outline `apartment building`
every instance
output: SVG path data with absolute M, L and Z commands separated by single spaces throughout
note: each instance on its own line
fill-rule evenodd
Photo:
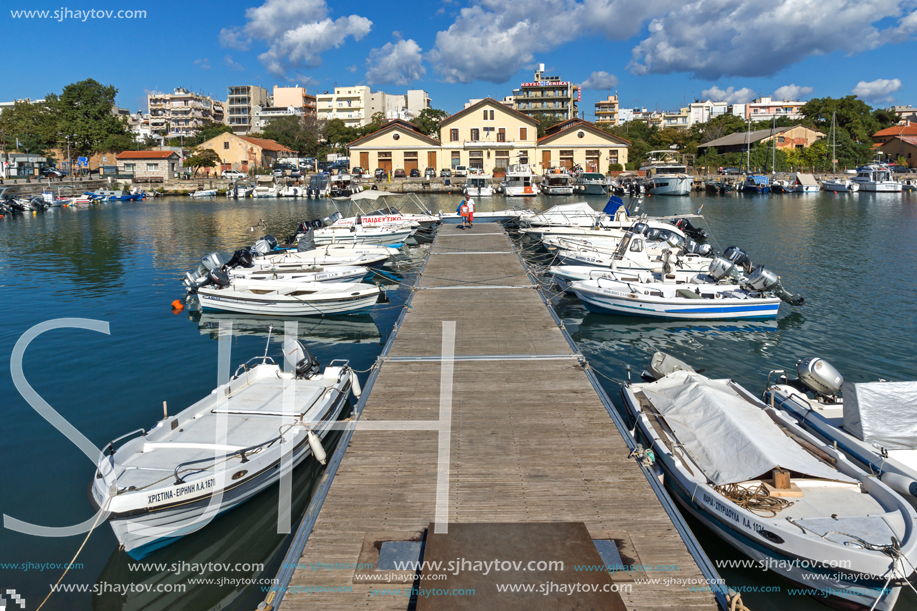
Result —
M 714 102 L 707 100 L 708 101 L 694 102 L 689 105 L 689 124 L 692 125 L 700 123 L 705 123 L 712 119 L 729 113 L 730 105 L 726 102 Z
M 618 124 L 619 106 L 618 95 L 611 95 L 605 100 L 601 100 L 595 103 L 595 124 L 599 126 L 613 126 Z
M 297 86 L 291 87 L 280 87 L 275 85 L 273 88 L 273 93 L 271 101 L 271 106 L 275 108 L 283 108 L 294 107 L 300 109 L 303 116 L 316 116 L 317 104 L 316 96 L 308 94 L 306 88 Z
M 224 123 L 230 126 L 235 134 L 247 134 L 255 131 L 254 122 L 254 107 L 266 108 L 271 106 L 270 94 L 266 89 L 259 86 L 228 86 L 228 98 L 225 105 L 226 111 Z
M 803 116 L 800 110 L 804 103 L 800 101 L 777 101 L 773 100 L 769 97 L 762 97 L 744 105 L 745 114 L 743 118 L 759 121 L 771 120 L 775 118 L 787 117 L 793 119 L 801 119 Z
M 212 122 L 223 123 L 224 115 L 224 108 L 222 102 L 205 95 L 195 93 L 183 88 L 176 88 L 172 94 L 153 93 L 148 95 L 147 99 L 149 115 L 149 127 L 152 134 L 167 137 L 191 136 L 197 133 L 203 125 Z
M 563 81 L 559 76 L 544 76 L 544 64 L 539 64 L 538 70 L 534 74 L 534 81 L 521 84 L 520 88 L 513 91 L 514 109 L 529 116 L 542 115 L 555 117 L 561 119 L 568 119 L 576 117 L 578 110 L 577 105 L 581 98 L 580 86 L 567 81 Z
M 333 92 L 326 92 L 316 95 L 318 120 L 342 119 L 347 127 L 359 127 L 370 123 L 373 112 L 378 111 L 384 111 L 384 102 L 375 104 L 376 111 L 371 104 L 371 91 L 369 86 L 352 86 L 348 87 L 335 87 Z

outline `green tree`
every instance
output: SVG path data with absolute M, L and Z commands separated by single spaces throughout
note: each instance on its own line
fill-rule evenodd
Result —
M 109 135 L 97 146 L 97 151 L 106 151 L 119 152 L 127 150 L 139 150 L 146 147 L 139 146 L 134 137 L 130 134 L 123 134 L 119 135 Z
M 303 156 L 315 156 L 319 148 L 319 133 L 317 123 L 314 119 L 307 117 L 287 116 L 271 120 L 266 126 L 263 133 L 263 137 L 274 140 L 296 151 Z
M 564 119 L 552 114 L 550 115 L 542 113 L 536 113 L 531 116 L 538 121 L 537 130 L 537 137 L 540 138 L 546 134 L 546 130 L 560 122 Z
M 109 136 L 123 136 L 128 134 L 126 120 L 111 113 L 118 90 L 113 86 L 103 86 L 92 78 L 65 86 L 60 95 L 50 94 L 46 97 L 46 103 L 55 116 L 57 130 L 62 136 L 71 135 L 71 155 L 88 155 L 93 152 L 103 150 L 99 147 Z
M 345 125 L 344 121 L 340 119 L 332 119 L 324 122 L 321 128 L 321 132 L 331 152 L 346 152 L 348 144 L 359 137 L 359 130 Z
M 418 116 L 412 121 L 419 129 L 422 133 L 430 137 L 439 138 L 439 123 L 450 115 L 446 112 L 438 109 L 427 108 L 422 110 Z
M 192 149 L 191 156 L 187 158 L 185 164 L 193 169 L 193 175 L 196 175 L 199 169 L 215 167 L 219 164 L 221 160 L 217 153 L 211 149 L 207 148 L 203 149 Z
M 16 147 L 17 139 L 20 144 L 17 150 L 26 151 L 39 155 L 46 155 L 50 149 L 56 145 L 60 137 L 56 127 L 56 120 L 53 113 L 46 103 L 35 103 L 24 101 L 16 101 L 13 107 L 0 113 L 0 131 L 7 147 L 11 149 Z
M 207 141 L 224 133 L 232 133 L 232 128 L 228 125 L 211 121 L 204 124 L 197 133 L 195 140 L 198 141 L 193 144 L 199 144 Z

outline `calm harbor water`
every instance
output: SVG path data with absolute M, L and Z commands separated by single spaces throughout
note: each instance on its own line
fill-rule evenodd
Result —
M 0 331 L 0 358 L 9 359 L 20 336 L 36 324 L 65 317 L 107 321 L 110 334 L 78 329 L 55 329 L 35 338 L 24 354 L 23 373 L 33 389 L 97 447 L 129 431 L 153 425 L 161 417 L 163 400 L 176 413 L 210 391 L 217 382 L 216 328 L 223 317 L 186 310 L 175 315 L 168 304 L 184 294 L 178 278 L 209 251 L 227 254 L 267 233 L 285 237 L 300 221 L 324 216 L 334 210 L 328 202 L 284 200 L 191 201 L 187 198 L 162 198 L 140 203 L 113 203 L 0 218 L 0 294 L 6 317 Z M 811 355 L 826 357 L 851 381 L 916 379 L 917 295 L 917 194 L 842 194 L 661 198 L 646 198 L 640 210 L 654 215 L 692 212 L 703 204 L 705 223 L 718 250 L 734 244 L 779 273 L 788 290 L 804 294 L 807 304 L 794 310 L 784 304 L 777 322 L 661 322 L 588 314 L 573 297 L 555 298 L 557 312 L 615 400 L 628 363 L 638 373 L 655 350 L 663 350 L 717 377 L 730 377 L 757 393 L 763 390 L 769 370 L 793 366 L 797 359 Z M 145 560 L 165 566 L 142 568 L 120 551 L 108 524 L 94 531 L 64 582 L 89 589 L 84 593 L 55 593 L 44 609 L 252 609 L 264 596 L 266 585 L 239 581 L 273 577 L 289 541 L 277 532 L 276 488 Z M 4 419 L 0 449 L 0 509 L 4 515 L 44 526 L 69 526 L 92 517 L 86 491 L 94 471 L 93 462 L 27 404 L 13 384 L 8 366 L 0 377 Z M 300 334 L 322 363 L 347 357 L 358 371 L 368 369 L 381 350 L 408 292 L 397 283 L 411 283 L 425 250 L 416 248 L 384 279 L 392 303 L 380 304 L 370 317 L 300 321 Z M 35 537 L 5 529 L 0 532 L 0 589 L 14 588 L 35 609 L 62 572 L 52 566 L 69 562 L 85 536 Z M 233 317 L 232 361 L 237 364 L 264 351 L 269 321 Z M 816 601 L 781 593 L 745 593 L 742 597 L 751 609 L 822 609 Z M 294 516 L 303 513 L 320 472 L 310 460 L 296 471 Z M 728 584 L 735 587 L 784 587 L 788 584 L 759 571 L 722 570 Z M 541 209 L 573 199 L 543 198 L 509 201 L 499 197 L 479 202 L 479 210 L 499 209 L 519 204 Z M 739 556 L 698 526 L 697 535 L 713 559 Z M 423 196 L 432 210 L 455 211 L 458 196 Z M 237 563 L 230 570 L 203 571 L 193 563 Z M 191 584 L 198 578 L 224 579 L 222 585 Z M 898 609 L 915 608 L 915 598 L 903 597 Z M 138 586 L 174 591 L 139 593 Z M 589 203 L 600 209 L 606 198 L 594 197 Z M 269 353 L 279 355 L 279 342 L 273 341 Z

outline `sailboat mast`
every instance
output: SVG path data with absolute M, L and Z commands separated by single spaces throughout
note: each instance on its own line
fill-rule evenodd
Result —
M 832 118 L 832 145 L 833 151 L 832 155 L 833 169 L 833 174 L 836 174 L 836 161 L 837 163 L 836 154 L 836 111 L 834 111 Z
M 773 120 L 771 137 L 772 141 L 772 174 L 776 174 L 775 155 L 776 149 L 775 126 L 776 120 L 776 116 L 774 116 Z
M 750 127 L 751 121 L 749 117 L 748 122 L 746 136 L 746 145 L 747 153 L 746 168 L 747 172 L 751 173 L 750 162 Z

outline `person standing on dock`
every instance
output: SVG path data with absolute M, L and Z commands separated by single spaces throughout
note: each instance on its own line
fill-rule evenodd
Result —
M 467 218 L 469 226 L 473 226 L 473 217 L 475 206 L 475 201 L 471 198 L 470 193 L 465 193 L 465 201 L 463 202 L 467 207 Z
M 457 209 L 457 213 L 461 216 L 462 220 L 462 229 L 467 228 L 468 214 L 469 209 L 467 203 L 469 196 L 466 192 L 464 199 L 460 203 Z

